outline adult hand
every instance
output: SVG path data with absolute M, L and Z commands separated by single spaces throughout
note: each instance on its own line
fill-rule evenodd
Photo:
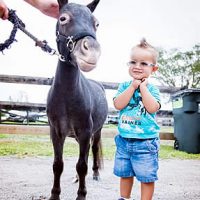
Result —
M 6 5 L 3 0 L 0 0 L 0 18 L 4 20 L 8 19 L 9 13 L 8 9 Z

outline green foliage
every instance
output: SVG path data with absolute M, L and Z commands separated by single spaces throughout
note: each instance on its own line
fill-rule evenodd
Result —
M 155 76 L 155 78 L 159 80 L 162 84 L 174 87 L 189 88 L 199 88 L 200 86 L 200 44 L 196 44 L 192 49 L 188 51 L 182 52 L 178 49 L 172 49 L 168 51 L 161 49 L 159 51 L 159 60 L 158 58 L 159 69 Z
M 53 156 L 53 149 L 52 144 L 49 138 L 49 136 L 45 135 L 40 136 L 26 135 L 12 135 L 0 134 L 0 156 L 9 156 L 14 155 L 19 157 L 30 156 Z M 200 154 L 189 154 L 185 152 L 178 151 L 173 149 L 173 141 L 172 141 L 165 143 L 161 141 L 161 146 L 159 156 L 160 159 L 199 159 L 200 161 Z M 112 138 L 103 138 L 102 142 L 104 159 L 108 159 L 112 160 L 114 159 L 115 151 L 116 147 L 115 149 L 114 139 Z M 71 138 L 67 138 L 65 144 L 64 151 L 64 155 L 65 157 L 70 156 L 77 157 L 78 155 L 78 146 L 75 140 Z M 90 155 L 91 157 L 91 153 L 90 151 Z

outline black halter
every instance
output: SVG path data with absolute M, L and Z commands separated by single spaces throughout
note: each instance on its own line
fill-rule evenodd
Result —
M 58 50 L 60 54 L 59 59 L 64 62 L 66 61 L 70 61 L 71 58 L 70 57 L 71 51 L 72 53 L 74 49 L 77 41 L 87 36 L 89 36 L 95 39 L 96 39 L 96 36 L 93 34 L 86 32 L 80 33 L 76 35 L 67 36 L 60 34 L 57 30 L 56 36 L 57 34 L 57 38 L 56 40 L 58 44 L 60 41 L 64 43 L 65 45 L 66 43 L 65 51 L 66 51 L 65 55 L 62 55 L 60 49 L 58 49 Z

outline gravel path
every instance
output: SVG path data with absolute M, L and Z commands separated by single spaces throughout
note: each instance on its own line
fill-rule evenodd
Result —
M 0 200 L 44 200 L 48 199 L 51 190 L 53 174 L 52 173 L 52 163 L 53 159 L 48 157 L 27 158 L 5 157 L 0 157 Z M 154 200 L 200 200 L 200 160 L 160 160 L 159 179 L 156 183 L 156 187 L 154 196 Z M 104 160 L 104 168 L 101 172 L 101 180 L 98 182 L 92 180 L 91 159 L 89 162 L 89 172 L 86 180 L 88 192 L 87 199 L 90 200 L 116 200 L 118 196 L 119 179 L 112 174 L 113 161 L 109 160 Z M 65 167 L 61 180 L 62 193 L 61 194 L 61 200 L 75 200 L 76 198 L 77 187 L 78 187 L 77 183 L 72 183 L 75 173 L 75 166 L 77 158 L 73 158 L 69 157 L 64 159 Z M 132 195 L 135 200 L 139 200 L 140 185 L 136 180 Z

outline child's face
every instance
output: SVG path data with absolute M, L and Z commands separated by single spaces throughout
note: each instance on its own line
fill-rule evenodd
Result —
M 155 65 L 155 60 L 152 54 L 148 49 L 134 48 L 131 53 L 129 64 L 129 72 L 130 76 L 134 78 L 134 79 L 141 80 L 145 78 L 148 78 L 152 73 L 152 72 L 156 71 L 158 67 L 156 66 Z

